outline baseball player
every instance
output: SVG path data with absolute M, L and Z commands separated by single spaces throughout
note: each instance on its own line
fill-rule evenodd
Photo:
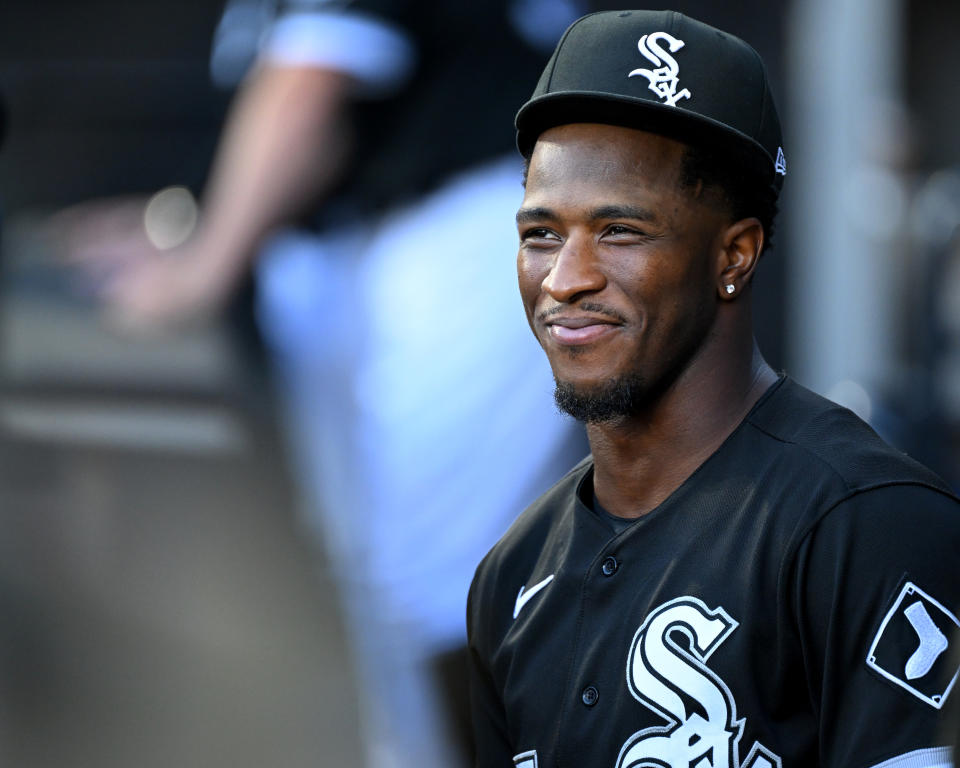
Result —
M 589 15 L 572 24 L 559 43 L 531 98 L 517 115 L 518 145 L 528 162 L 525 196 L 518 214 L 518 278 L 529 323 L 553 367 L 557 405 L 586 423 L 592 454 L 525 511 L 479 566 L 470 591 L 468 626 L 478 766 L 647 768 L 928 767 L 951 764 L 941 713 L 958 676 L 960 503 L 935 475 L 887 445 L 858 417 L 771 370 L 754 345 L 750 309 L 751 278 L 770 239 L 778 191 L 787 172 L 779 121 L 761 59 L 744 41 L 674 12 L 618 11 Z

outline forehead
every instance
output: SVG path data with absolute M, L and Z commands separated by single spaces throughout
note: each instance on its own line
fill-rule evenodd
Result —
M 686 144 L 655 134 L 635 129 L 601 124 L 578 123 L 555 127 L 543 133 L 538 139 L 530 160 L 527 181 L 528 196 L 532 193 L 563 193 L 574 196 L 590 191 L 606 190 L 608 194 L 676 193 L 679 189 L 683 156 L 686 150 Z

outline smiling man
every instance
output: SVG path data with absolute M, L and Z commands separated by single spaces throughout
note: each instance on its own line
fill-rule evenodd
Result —
M 587 15 L 564 34 L 531 99 L 517 115 L 518 146 L 528 161 L 525 196 L 518 214 L 518 278 L 527 317 L 554 370 L 557 406 L 585 422 L 592 453 L 523 514 L 477 569 L 468 606 L 474 721 L 480 768 L 508 766 L 784 768 L 794 766 L 913 768 L 950 765 L 941 711 L 957 679 L 960 503 L 934 474 L 886 445 L 854 415 L 771 370 L 755 346 L 750 307 L 751 279 L 771 238 L 777 195 L 787 171 L 778 118 L 760 57 L 741 40 L 674 12 L 620 11 Z

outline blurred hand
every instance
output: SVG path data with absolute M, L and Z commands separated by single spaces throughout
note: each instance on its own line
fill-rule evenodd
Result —
M 198 243 L 192 241 L 182 246 L 126 262 L 105 282 L 101 294 L 104 309 L 109 319 L 123 328 L 131 330 L 150 330 L 187 325 L 202 321 L 219 312 L 227 301 L 234 285 L 233 276 L 215 267 Z
M 181 245 L 163 248 L 157 246 L 171 241 L 154 227 L 147 208 L 155 198 L 131 197 L 100 200 L 74 206 L 53 216 L 49 224 L 63 261 L 80 271 L 83 282 L 101 303 L 109 319 L 124 329 L 138 331 L 160 330 L 203 320 L 218 312 L 226 302 L 236 280 L 231 259 L 224 257 L 215 244 L 194 234 Z
M 144 214 L 149 198 L 135 196 L 102 199 L 83 203 L 65 209 L 51 216 L 46 225 L 62 259 L 91 273 L 108 272 L 127 261 L 141 259 L 158 253 L 158 249 L 149 241 L 144 224 Z
M 320 202 L 347 166 L 353 134 L 345 114 L 355 83 L 349 72 L 313 66 L 289 66 L 265 62 L 255 68 L 236 97 L 220 140 L 211 173 L 204 187 L 204 218 L 194 234 L 199 216 L 193 196 L 182 187 L 170 187 L 149 198 L 123 198 L 86 203 L 63 212 L 54 219 L 65 260 L 79 268 L 112 319 L 129 328 L 148 329 L 191 322 L 218 311 L 258 253 L 260 245 L 269 234 Z

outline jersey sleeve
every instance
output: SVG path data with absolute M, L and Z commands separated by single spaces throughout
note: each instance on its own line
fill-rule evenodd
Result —
M 916 768 L 950 765 L 950 751 L 943 708 L 949 698 L 960 696 L 956 687 L 960 639 L 960 569 L 956 566 L 960 545 L 960 505 L 952 496 L 921 485 L 892 485 L 855 494 L 829 511 L 804 538 L 798 550 L 794 584 L 796 608 L 811 700 L 819 721 L 821 765 L 827 768 Z
M 350 3 L 319 0 L 286 1 L 280 3 L 275 16 L 264 30 L 260 58 L 274 66 L 310 66 L 332 69 L 351 75 L 361 87 L 365 96 L 388 96 L 404 85 L 412 73 L 416 58 L 416 50 L 407 22 L 406 4 L 381 0 L 356 0 Z
M 475 768 L 512 767 L 514 754 L 507 731 L 505 709 L 490 671 L 486 639 L 483 631 L 488 625 L 480 615 L 484 607 L 480 574 L 484 564 L 480 566 L 470 588 L 467 604 L 467 626 L 469 661 L 469 688 L 471 717 L 476 755 Z

